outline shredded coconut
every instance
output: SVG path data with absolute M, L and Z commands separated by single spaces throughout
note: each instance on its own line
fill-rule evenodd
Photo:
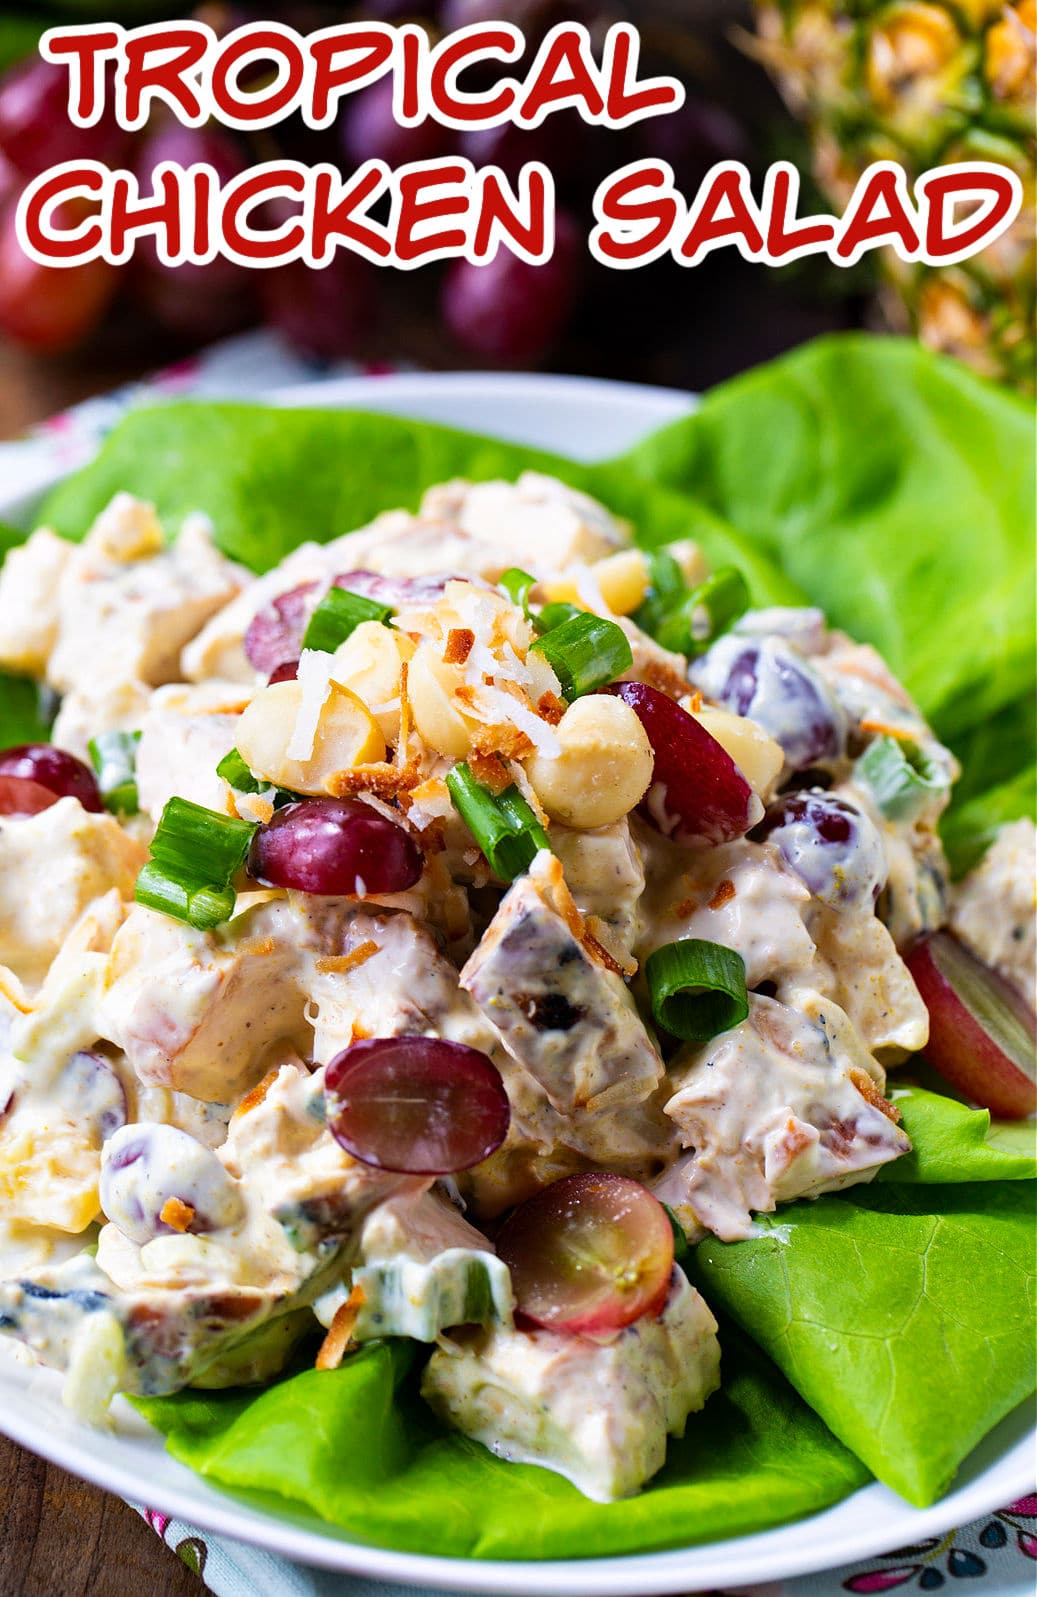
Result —
M 297 678 L 301 691 L 301 701 L 292 735 L 285 752 L 289 759 L 305 761 L 311 758 L 319 725 L 321 712 L 330 692 L 330 671 L 334 656 L 323 651 L 304 650 L 299 661 Z

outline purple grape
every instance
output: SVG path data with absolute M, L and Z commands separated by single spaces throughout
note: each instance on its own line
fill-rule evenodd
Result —
M 405 892 L 420 879 L 424 861 L 420 850 L 407 830 L 359 799 L 308 799 L 287 805 L 254 835 L 249 858 L 249 872 L 258 882 L 320 895 L 359 896 Z
M 298 658 L 309 617 L 315 604 L 319 586 L 318 582 L 308 582 L 276 596 L 253 617 L 244 635 L 243 647 L 250 664 L 259 672 L 269 674 L 286 662 Z
M 770 806 L 754 837 L 765 837 L 778 847 L 783 859 L 818 899 L 834 908 L 871 910 L 886 880 L 887 868 L 881 835 L 868 817 L 848 802 L 820 789 L 783 795 Z
M 37 58 L 31 58 L 8 72 L 0 81 L 0 152 L 25 177 L 34 177 L 57 164 L 72 160 L 94 159 L 114 167 L 120 163 L 129 136 L 117 124 L 109 95 L 103 115 L 96 125 L 87 129 L 76 127 L 68 116 L 68 75 L 65 67 Z
M 395 121 L 393 108 L 394 78 L 388 74 L 348 99 L 341 121 L 341 142 L 342 154 L 351 167 L 358 168 L 369 160 L 383 160 L 393 169 L 410 163 L 436 159 L 450 150 L 452 132 L 431 117 L 416 126 L 402 126 Z
M 312 580 L 276 596 L 254 616 L 246 631 L 243 645 L 246 656 L 256 670 L 269 675 L 285 666 L 297 663 L 308 622 L 317 603 L 321 584 Z M 446 578 L 397 578 L 364 571 L 353 571 L 335 576 L 332 584 L 394 608 L 433 602 L 443 594 Z
M 207 341 L 240 329 L 257 318 L 256 272 L 219 254 L 205 265 L 166 266 L 159 260 L 155 239 L 149 235 L 137 239 L 132 270 L 135 294 L 148 311 L 168 330 L 194 340 Z M 247 154 L 231 136 L 213 127 L 190 129 L 171 121 L 145 137 L 134 166 L 144 188 L 149 186 L 154 168 L 166 161 L 184 168 L 205 162 L 215 169 L 220 186 L 226 185 L 248 168 Z
M 262 280 L 259 287 L 264 319 L 303 355 L 320 360 L 343 359 L 354 356 L 375 322 L 376 308 L 374 289 L 376 269 L 353 253 L 339 250 L 327 266 L 317 269 L 297 261 L 257 274 Z
M 143 1245 L 159 1236 L 181 1231 L 199 1234 L 235 1225 L 244 1212 L 238 1188 L 214 1153 L 179 1128 L 160 1124 L 130 1124 L 116 1131 L 103 1148 L 100 1181 L 100 1200 L 103 1213 L 129 1240 Z M 176 1215 L 176 1224 L 162 1217 L 171 1203 Z
M 689 670 L 690 681 L 709 699 L 742 716 L 755 720 L 783 747 L 788 768 L 793 771 L 840 756 L 845 747 L 846 718 L 824 682 L 807 661 L 779 637 L 773 636 L 753 640 L 732 633 L 721 637 Z
M 334 1138 L 355 1158 L 379 1168 L 414 1174 L 443 1175 L 468 1169 L 488 1158 L 504 1141 L 509 1127 L 510 1105 L 500 1074 L 487 1056 L 471 1047 L 423 1035 L 361 1040 L 335 1057 L 327 1067 L 325 1079 L 328 1125 Z
M 352 571 L 335 576 L 333 585 L 394 608 L 431 604 L 443 596 L 448 578 L 444 577 L 395 577 L 367 571 Z
M 457 341 L 480 356 L 498 361 L 534 365 L 544 358 L 559 338 L 575 304 L 580 284 L 581 247 L 579 230 L 569 217 L 560 214 L 557 219 L 555 252 L 552 260 L 535 267 L 502 248 L 492 262 L 478 266 L 464 260 L 453 262 L 445 280 L 442 303 L 443 315 Z
M 66 751 L 49 744 L 29 744 L 10 748 L 0 752 L 0 776 L 32 783 L 60 797 L 75 797 L 85 809 L 97 813 L 104 808 L 95 777 L 84 763 Z
M 128 1108 L 125 1089 L 111 1061 L 99 1053 L 83 1050 L 74 1055 L 62 1074 L 61 1091 L 74 1103 L 77 1118 L 93 1120 L 101 1143 L 105 1142 L 126 1123 Z

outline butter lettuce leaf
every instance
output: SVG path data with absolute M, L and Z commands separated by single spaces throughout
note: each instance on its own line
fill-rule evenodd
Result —
M 879 1478 L 917 1506 L 930 1504 L 947 1488 L 964 1458 L 994 1425 L 1033 1393 L 1035 1381 L 1033 1228 L 1036 1190 L 1031 1182 L 1012 1181 L 955 1186 L 875 1186 L 786 1207 L 776 1217 L 761 1217 L 754 1238 L 728 1245 L 709 1238 L 695 1249 L 695 1273 L 708 1301 L 730 1314 L 769 1354 L 808 1403 Z
M 1032 689 L 1034 678 L 1034 567 L 1035 439 L 1031 406 L 1024 400 L 909 342 L 860 334 L 819 339 L 711 391 L 697 413 L 643 444 L 628 457 L 630 468 L 703 502 L 776 560 L 790 578 L 824 608 L 832 624 L 873 643 L 911 690 L 943 736 L 954 738 Z
M 154 502 L 167 533 L 173 536 L 188 513 L 202 509 L 213 521 L 217 543 L 231 557 L 258 571 L 266 571 L 304 540 L 326 542 L 365 525 L 384 510 L 402 507 L 414 511 L 427 488 L 460 476 L 476 481 L 515 478 L 526 470 L 547 472 L 601 499 L 616 514 L 630 519 L 639 538 L 649 546 L 687 536 L 697 539 L 717 563 L 734 562 L 744 570 L 756 603 L 802 602 L 802 593 L 769 559 L 713 512 L 666 487 L 648 485 L 624 467 L 582 465 L 536 450 L 419 421 L 354 411 L 278 409 L 258 405 L 185 401 L 131 412 L 110 434 L 96 460 L 51 492 L 41 518 L 63 536 L 79 538 L 116 493 L 124 490 Z
M 732 1328 L 722 1336 L 725 1382 L 699 1415 L 691 1415 L 684 1439 L 670 1442 L 666 1467 L 642 1495 L 607 1505 L 590 1502 L 561 1477 L 536 1466 L 505 1464 L 478 1444 L 440 1426 L 417 1394 L 413 1350 L 398 1343 L 371 1344 L 334 1372 L 305 1371 L 262 1392 L 196 1393 L 135 1401 L 142 1413 L 166 1435 L 169 1451 L 215 1484 L 261 1497 L 270 1506 L 305 1508 L 364 1542 L 438 1555 L 531 1560 L 617 1554 L 693 1544 L 756 1531 L 822 1510 L 867 1482 L 869 1472 L 801 1400 L 770 1362 Z
M 901 1115 L 902 1126 L 912 1141 L 912 1152 L 880 1169 L 875 1181 L 884 1184 L 920 1183 L 937 1184 L 1037 1179 L 1037 1121 L 993 1122 L 987 1109 L 975 1109 L 951 1097 L 916 1086 L 900 1087 L 893 1082 L 888 1093 Z

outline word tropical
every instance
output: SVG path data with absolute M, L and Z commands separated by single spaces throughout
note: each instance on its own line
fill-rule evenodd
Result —
M 617 129 L 682 107 L 686 94 L 680 82 L 667 76 L 639 81 L 640 34 L 629 23 L 608 28 L 598 63 L 587 27 L 565 22 L 551 28 L 521 80 L 503 74 L 492 88 L 472 93 L 458 81 L 466 68 L 519 61 L 527 53 L 523 32 L 510 23 L 472 24 L 433 42 L 423 27 L 365 22 L 330 27 L 305 35 L 273 21 L 245 24 L 220 39 L 206 23 L 184 21 L 128 29 L 106 24 L 53 28 L 44 35 L 39 49 L 48 60 L 68 66 L 70 81 L 69 113 L 76 126 L 89 127 L 100 118 L 111 91 L 119 124 L 131 130 L 143 127 L 156 104 L 164 104 L 184 125 L 199 126 L 212 119 L 245 131 L 270 127 L 295 114 L 316 130 L 333 124 L 343 99 L 391 73 L 394 87 L 394 113 L 400 125 L 413 126 L 431 118 L 456 129 L 490 128 L 510 121 L 526 129 L 538 127 L 550 114 L 574 107 L 588 123 Z M 263 66 L 258 88 L 254 67 Z
M 407 270 L 439 259 L 462 258 L 485 265 L 504 247 L 532 265 L 549 261 L 555 246 L 555 192 L 552 174 L 542 163 L 527 163 L 513 187 L 501 170 L 457 158 L 413 163 L 395 170 L 371 160 L 346 178 L 333 166 L 282 161 L 263 163 L 223 185 L 211 165 L 157 166 L 146 195 L 130 171 L 111 171 L 96 161 L 70 162 L 41 175 L 22 195 L 17 215 L 20 245 L 33 259 L 51 266 L 78 266 L 98 258 L 120 265 L 129 258 L 139 237 L 152 236 L 164 265 L 203 264 L 219 254 L 248 266 L 271 268 L 297 259 L 321 268 L 342 248 L 375 263 Z M 653 160 L 628 166 L 600 184 L 589 248 L 597 260 L 616 269 L 635 270 L 669 254 L 681 266 L 693 267 L 715 248 L 734 247 L 746 258 L 776 267 L 810 254 L 825 254 L 838 265 L 851 266 L 868 250 L 890 245 L 904 260 L 946 265 L 967 258 L 1001 235 L 1018 215 L 1022 200 L 1020 179 L 1005 167 L 979 162 L 937 168 L 918 179 L 912 195 L 901 167 L 878 161 L 862 175 L 843 215 L 798 216 L 799 175 L 783 161 L 769 168 L 757 199 L 748 170 L 737 161 L 716 164 L 690 200 L 677 192 L 671 167 Z

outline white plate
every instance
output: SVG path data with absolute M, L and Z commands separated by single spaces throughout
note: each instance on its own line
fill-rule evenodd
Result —
M 298 1560 L 375 1578 L 468 1591 L 566 1597 L 635 1597 L 641 1594 L 728 1588 L 759 1580 L 771 1581 L 865 1558 L 955 1528 L 1032 1490 L 1034 1446 L 1031 1410 L 1026 1404 L 998 1426 L 967 1461 L 952 1492 L 929 1510 L 914 1510 L 887 1488 L 874 1483 L 823 1514 L 767 1532 L 680 1551 L 603 1559 L 537 1563 L 482 1562 L 419 1556 L 360 1546 L 313 1516 L 287 1509 L 276 1518 L 237 1501 L 168 1457 L 160 1437 L 119 1399 L 111 1432 L 90 1431 L 73 1420 L 60 1403 L 60 1382 L 53 1372 L 28 1368 L 9 1353 L 0 1357 L 0 1429 L 21 1444 L 107 1489 L 191 1522 L 206 1530 L 251 1542 Z M 611 457 L 692 408 L 690 396 L 676 392 L 577 379 L 462 375 L 340 380 L 272 394 L 280 403 L 374 409 L 436 420 L 589 460 Z M 0 499 L 0 520 L 27 516 L 26 502 Z

